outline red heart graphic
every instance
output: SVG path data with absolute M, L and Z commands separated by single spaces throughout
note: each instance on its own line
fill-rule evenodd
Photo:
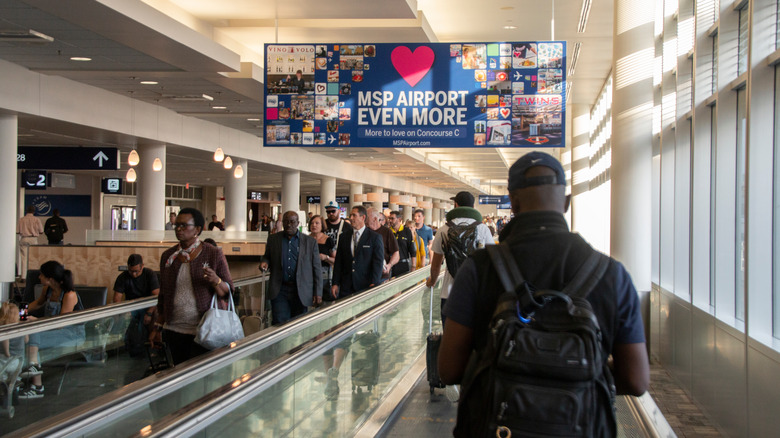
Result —
M 507 118 L 510 114 L 510 111 L 512 111 L 508 108 L 501 108 L 500 111 L 500 113 L 503 118 Z
M 425 46 L 418 47 L 413 53 L 407 46 L 398 46 L 391 52 L 391 60 L 394 67 L 401 76 L 410 86 L 414 87 L 428 72 L 432 66 L 435 58 L 433 50 L 429 47 Z

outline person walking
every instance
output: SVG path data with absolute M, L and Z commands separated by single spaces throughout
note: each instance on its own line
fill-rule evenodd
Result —
M 63 243 L 64 234 L 68 232 L 67 222 L 59 216 L 59 210 L 55 208 L 52 212 L 53 216 L 47 220 L 44 226 L 44 232 L 47 237 L 49 245 L 62 245 Z
M 29 247 L 31 245 L 38 244 L 38 236 L 44 232 L 41 222 L 34 214 L 35 208 L 31 205 L 26 208 L 26 213 L 23 217 L 19 219 L 17 226 L 17 234 L 20 235 L 19 248 L 19 254 L 20 260 L 19 264 L 20 270 L 19 275 L 25 278 L 27 272 Z

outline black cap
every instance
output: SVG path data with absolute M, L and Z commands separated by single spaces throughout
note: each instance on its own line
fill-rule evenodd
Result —
M 518 159 L 509 169 L 508 182 L 508 190 L 510 191 L 527 187 L 542 185 L 566 185 L 564 169 L 558 160 L 552 156 L 542 152 L 535 151 L 527 154 Z M 557 174 L 554 176 L 547 176 L 525 177 L 526 171 L 531 167 L 543 166 L 551 169 Z
M 449 199 L 451 199 L 461 207 L 473 207 L 475 200 L 474 196 L 470 193 L 466 191 L 461 191 L 455 196 Z

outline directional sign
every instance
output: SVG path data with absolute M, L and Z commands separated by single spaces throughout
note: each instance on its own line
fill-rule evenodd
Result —
M 479 195 L 478 202 L 480 204 L 486 205 L 484 204 L 502 205 L 509 204 L 509 195 Z
M 30 190 L 46 190 L 48 183 L 48 176 L 46 171 L 34 170 L 29 170 L 22 173 L 22 182 L 21 187 Z
M 17 165 L 18 169 L 77 170 L 115 170 L 119 168 L 118 149 L 110 147 L 66 147 L 44 146 L 18 146 L 17 153 Z

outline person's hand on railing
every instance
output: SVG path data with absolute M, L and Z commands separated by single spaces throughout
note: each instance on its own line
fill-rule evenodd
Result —
M 264 261 L 260 263 L 259 268 L 264 274 L 268 269 L 268 262 Z

